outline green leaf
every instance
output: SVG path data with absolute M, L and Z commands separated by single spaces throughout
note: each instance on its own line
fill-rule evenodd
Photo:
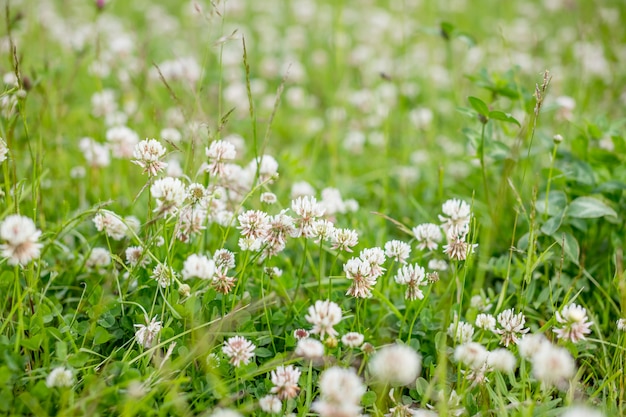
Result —
M 376 393 L 373 391 L 367 391 L 362 397 L 361 401 L 362 405 L 366 407 L 375 404 L 377 397 Z
M 568 208 L 567 215 L 574 218 L 596 218 L 608 216 L 617 218 L 617 212 L 602 201 L 596 198 L 590 197 L 579 197 L 570 204 Z
M 264 358 L 272 357 L 274 356 L 273 352 L 269 349 L 261 347 L 257 348 L 256 348 L 254 352 L 257 357 Z
M 521 127 L 521 125 L 511 114 L 502 112 L 503 111 L 491 111 L 488 115 L 489 118 L 506 122 L 515 124 L 519 127 Z
M 107 330 L 102 327 L 98 326 L 95 331 L 94 339 L 94 343 L 95 345 L 99 345 L 107 342 L 113 338 L 113 336 L 109 334 Z
M 573 262 L 578 265 L 580 253 L 580 248 L 578 243 L 575 237 L 568 233 L 557 233 L 553 235 L 553 237 L 557 243 L 561 246 L 566 257 L 570 259 Z
M 487 105 L 480 99 L 476 97 L 470 96 L 469 95 L 468 99 L 472 108 L 478 112 L 480 114 L 486 117 L 490 116 L 489 115 L 489 110 Z
M 556 216 L 562 213 L 565 209 L 567 205 L 567 197 L 564 192 L 559 190 L 555 190 L 550 192 L 547 203 L 546 202 L 545 194 L 540 195 L 535 204 L 535 207 L 538 213 L 543 214 L 547 214 L 550 216 Z

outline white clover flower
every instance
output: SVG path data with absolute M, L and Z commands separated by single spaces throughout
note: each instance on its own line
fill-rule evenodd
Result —
M 440 227 L 434 224 L 430 223 L 424 223 L 426 224 L 421 224 L 413 228 L 412 231 L 414 235 L 418 242 L 417 248 L 421 250 L 427 249 L 430 251 L 436 250 L 438 248 L 438 244 L 443 238 Z
M 101 210 L 94 216 L 93 221 L 98 231 L 103 231 L 111 238 L 115 240 L 121 240 L 126 236 L 128 228 L 117 214 L 107 210 Z
M 56 367 L 47 375 L 46 380 L 46 386 L 50 388 L 57 387 L 63 388 L 64 387 L 72 387 L 75 381 L 73 373 L 71 370 L 64 367 Z
M 428 269 L 436 271 L 446 271 L 448 268 L 448 264 L 446 261 L 437 259 L 430 259 L 428 263 Z
M 222 351 L 230 360 L 230 362 L 233 366 L 238 367 L 242 364 L 248 364 L 255 355 L 254 352 L 256 346 L 242 336 L 235 336 L 228 339 L 224 344 Z
M 449 199 L 442 206 L 442 211 L 444 215 L 439 215 L 439 219 L 442 223 L 442 227 L 447 235 L 453 234 L 458 235 L 464 230 L 468 229 L 471 218 L 471 207 L 464 201 L 456 199 Z
M 588 320 L 586 309 L 576 304 L 569 304 L 563 308 L 561 312 L 556 312 L 555 314 L 557 322 L 563 326 L 552 330 L 557 334 L 558 338 L 568 340 L 575 343 L 581 340 L 585 340 L 585 335 L 591 332 L 590 326 L 594 323 Z
M 384 247 L 385 249 L 385 255 L 390 258 L 397 262 L 404 264 L 406 263 L 406 259 L 410 256 L 411 249 L 410 245 L 405 242 L 398 240 L 387 241 Z
M 496 329 L 495 333 L 496 333 L 501 335 L 501 344 L 508 347 L 510 343 L 518 343 L 520 335 L 527 333 L 529 329 L 524 327 L 525 321 L 525 317 L 522 312 L 515 314 L 513 309 L 509 309 L 504 311 L 497 316 L 497 320 L 501 328 Z
M 496 321 L 495 317 L 490 314 L 480 313 L 476 318 L 475 325 L 476 327 L 484 330 L 495 331 Z
M 261 203 L 262 203 L 270 205 L 274 204 L 278 201 L 277 197 L 274 193 L 270 192 L 265 192 L 261 194 L 260 199 Z
M 219 408 L 215 410 L 214 410 L 212 414 L 210 414 L 210 417 L 243 417 L 243 415 L 237 411 L 236 410 L 228 409 L 223 409 Z
M 617 330 L 620 331 L 626 331 L 626 319 L 622 318 L 621 318 L 616 321 Z
M 0 226 L 0 237 L 6 242 L 0 245 L 0 249 L 3 257 L 7 258 L 8 265 L 24 265 L 39 257 L 43 245 L 37 241 L 41 235 L 41 231 L 36 228 L 35 224 L 30 218 L 19 215 L 10 215 L 5 218 Z
M 284 400 L 295 398 L 300 391 L 298 383 L 301 373 L 301 371 L 292 365 L 286 366 L 279 366 L 269 374 L 273 385 L 275 386 L 270 390 L 271 393 L 276 395 L 279 399 Z
M 394 386 L 405 386 L 414 382 L 417 378 L 421 370 L 421 356 L 409 346 L 399 344 L 395 344 L 390 346 L 385 346 L 374 354 L 369 363 L 369 370 L 377 381 Z
M 108 249 L 100 247 L 95 247 L 97 248 L 93 248 L 86 262 L 86 266 L 89 268 L 99 267 L 103 267 L 109 265 L 111 261 L 110 253 Z
M 153 347 L 154 343 L 158 338 L 158 336 L 162 328 L 162 323 L 159 321 L 157 321 L 157 315 L 152 320 L 148 321 L 148 317 L 145 318 L 147 325 L 137 324 L 133 325 L 138 328 L 135 333 L 135 337 L 138 344 L 142 345 L 146 349 Z
M 4 162 L 7 158 L 7 153 L 8 155 L 9 150 L 6 143 L 3 138 L 0 137 L 0 163 Z
M 423 299 L 424 295 L 419 286 L 424 286 L 427 284 L 425 272 L 424 268 L 416 264 L 412 265 L 406 265 L 399 269 L 394 279 L 398 284 L 407 285 L 407 289 L 405 293 L 405 298 L 408 300 Z
M 372 296 L 371 290 L 376 284 L 376 278 L 371 273 L 371 265 L 359 258 L 351 258 L 344 264 L 343 269 L 348 279 L 352 281 L 351 285 L 346 294 L 359 298 L 368 298 Z
M 324 345 L 318 340 L 307 337 L 300 339 L 296 345 L 295 354 L 298 356 L 304 357 L 306 359 L 318 359 L 324 356 Z
M 233 253 L 227 249 L 219 249 L 214 252 L 213 257 L 215 264 L 217 269 L 226 270 L 235 268 L 235 257 Z
M 328 187 L 321 191 L 321 205 L 325 208 L 325 212 L 328 216 L 338 213 L 344 213 L 347 211 L 345 203 L 342 198 L 339 190 L 335 188 Z
M 487 360 L 487 364 L 491 369 L 496 370 L 501 372 L 505 372 L 509 373 L 514 371 L 516 366 L 516 359 L 514 355 L 506 349 L 500 348 L 492 351 L 488 353 Z
M 139 137 L 137 133 L 131 129 L 125 126 L 116 126 L 108 129 L 106 133 L 106 139 L 109 147 L 112 153 L 115 158 L 122 158 L 129 159 L 133 156 L 135 147 L 136 147 L 139 141 Z
M 186 187 L 180 179 L 171 177 L 166 177 L 157 180 L 151 185 L 150 190 L 151 194 L 156 200 L 157 206 L 154 211 L 168 215 L 176 214 L 183 205 L 186 198 Z
M 299 232 L 299 234 L 305 237 L 314 237 L 314 225 L 318 218 L 322 217 L 324 215 L 325 211 L 324 207 L 312 196 L 305 195 L 298 197 L 291 202 L 291 209 L 299 216 L 296 220 L 296 226 Z
M 239 225 L 238 227 L 241 231 L 242 236 L 254 240 L 264 239 L 267 235 L 271 227 L 270 223 L 270 219 L 267 213 L 257 210 L 248 210 L 238 216 Z
M 334 224 L 328 220 L 320 219 L 314 221 L 310 229 L 311 237 L 315 238 L 315 243 L 320 243 L 323 241 L 328 241 L 332 238 L 335 228 Z
M 314 196 L 316 193 L 315 189 L 306 181 L 293 182 L 290 195 L 292 199 L 295 200 L 300 197 L 309 196 Z
M 266 154 L 261 156 L 257 159 L 254 159 L 247 165 L 245 169 L 252 178 L 258 173 L 260 183 L 261 182 L 272 182 L 272 180 L 278 176 L 278 163 L 274 157 Z
M 307 338 L 310 336 L 310 332 L 305 329 L 299 328 L 294 330 L 294 336 L 297 340 L 301 340 L 302 339 Z
M 150 263 L 150 259 L 148 256 L 144 256 L 144 251 L 142 247 L 138 246 L 131 246 L 126 249 L 125 253 L 126 259 L 128 264 L 132 266 L 136 266 L 138 265 L 143 267 L 148 265 Z
M 320 374 L 319 383 L 321 396 L 312 404 L 312 409 L 322 417 L 331 417 L 335 416 L 350 417 L 355 417 L 360 416 L 361 408 L 360 404 L 361 398 L 366 391 L 366 387 L 353 369 L 347 369 L 336 367 L 331 367 Z
M 164 141 L 167 141 L 175 143 L 179 143 L 182 139 L 182 135 L 178 129 L 171 127 L 161 129 L 160 136 Z
M 83 154 L 88 165 L 94 167 L 106 167 L 110 165 L 109 149 L 105 146 L 88 137 L 83 137 L 79 142 L 79 148 Z
M 113 113 L 117 110 L 117 104 L 115 98 L 115 93 L 109 89 L 105 89 L 100 92 L 94 93 L 91 98 L 92 114 L 96 117 L 103 117 Z
M 351 229 L 335 228 L 331 237 L 331 248 L 337 250 L 341 251 L 352 252 L 352 248 L 358 244 L 358 236 L 357 232 Z
M 322 340 L 326 334 L 335 337 L 338 333 L 333 327 L 341 321 L 342 317 L 342 312 L 340 307 L 335 303 L 328 300 L 325 301 L 317 300 L 314 305 L 309 307 L 308 312 L 305 318 L 309 323 L 313 324 L 312 334 L 319 334 Z
M 567 407 L 559 417 L 605 417 L 605 415 L 599 410 L 585 406 L 579 405 Z
M 152 273 L 151 278 L 157 281 L 159 285 L 163 288 L 168 287 L 172 282 L 176 274 L 174 270 L 165 263 L 160 263 L 153 269 Z
M 144 173 L 146 173 L 150 176 L 155 176 L 165 168 L 166 168 L 168 164 L 159 160 L 166 154 L 166 149 L 161 144 L 161 143 L 154 139 L 146 139 L 138 143 L 135 147 L 133 153 L 134 160 L 132 162 L 141 167 L 144 168 Z
M 267 413 L 274 414 L 279 414 L 282 410 L 282 403 L 280 399 L 276 396 L 272 395 L 267 395 L 259 399 L 259 406 L 261 410 Z
M 454 320 L 450 325 L 447 332 L 450 337 L 457 343 L 463 344 L 471 342 L 474 332 L 474 327 L 469 323 Z
M 550 343 L 543 334 L 538 333 L 536 334 L 526 334 L 522 336 L 519 340 L 517 344 L 519 353 L 521 357 L 527 360 L 531 360 L 534 355 L 542 349 L 544 344 L 550 344 Z
M 549 386 L 556 386 L 560 389 L 566 388 L 565 384 L 569 379 L 573 378 L 576 372 L 576 366 L 573 358 L 567 349 L 554 346 L 548 342 L 541 344 L 540 348 L 532 357 L 532 373 L 536 379 Z
M 489 353 L 485 347 L 479 343 L 473 342 L 469 342 L 458 345 L 455 349 L 454 354 L 454 359 L 459 362 L 472 369 L 479 369 L 484 366 L 487 361 Z
M 209 164 L 207 170 L 211 175 L 223 177 L 225 170 L 225 164 L 235 159 L 236 157 L 236 148 L 230 141 L 219 140 L 211 143 L 209 147 L 206 150 L 206 155 L 209 160 Z
M 356 332 L 351 332 L 344 334 L 341 339 L 342 343 L 347 346 L 351 348 L 357 348 L 361 346 L 364 342 L 364 335 L 360 333 Z
M 215 262 L 204 255 L 191 254 L 185 261 L 181 274 L 184 280 L 195 277 L 205 280 L 209 280 L 212 279 L 215 273 Z

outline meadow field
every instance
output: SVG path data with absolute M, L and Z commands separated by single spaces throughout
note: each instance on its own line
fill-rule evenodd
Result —
M 511 2 L 488 0 L 3 0 L 0 14 L 0 416 L 296 416 L 345 417 L 520 416 L 605 417 L 626 415 L 626 268 L 624 264 L 626 196 L 626 5 L 620 0 L 544 0 Z

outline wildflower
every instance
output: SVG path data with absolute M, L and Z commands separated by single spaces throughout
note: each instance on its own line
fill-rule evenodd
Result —
M 342 198 L 339 190 L 335 188 L 328 187 L 321 191 L 321 203 L 324 208 L 327 215 L 333 215 L 337 213 L 346 213 L 346 207 L 345 203 Z
M 260 183 L 261 182 L 272 182 L 272 179 L 277 177 L 278 163 L 274 157 L 266 154 L 267 155 L 263 155 L 256 159 L 254 159 L 246 166 L 246 170 L 253 176 L 258 173 Z
M 191 236 L 195 235 L 206 229 L 205 224 L 207 217 L 206 211 L 200 207 L 190 206 L 183 207 L 180 211 L 179 217 L 176 228 L 176 238 L 183 242 L 188 242 Z
M 475 326 L 478 328 L 485 330 L 495 331 L 496 324 L 496 320 L 495 317 L 490 314 L 481 313 L 476 317 Z
M 104 231 L 106 235 L 115 240 L 122 240 L 126 235 L 127 231 L 127 227 L 118 215 L 108 210 L 101 210 L 94 216 L 93 221 L 98 231 Z
M 128 264 L 132 266 L 147 266 L 150 262 L 150 258 L 146 256 L 144 258 L 144 251 L 142 247 L 138 246 L 131 246 L 126 249 L 125 253 Z
M 86 137 L 79 140 L 79 148 L 83 154 L 89 166 L 96 167 L 105 167 L 110 165 L 109 151 L 107 147 L 97 142 L 91 138 Z
M 214 410 L 212 414 L 210 414 L 210 417 L 243 417 L 243 415 L 237 411 L 236 410 L 228 409 L 223 409 L 217 408 L 219 409 Z
M 242 363 L 246 366 L 254 356 L 255 345 L 243 337 L 239 336 L 235 336 L 228 339 L 224 344 L 222 350 L 225 355 L 230 359 L 230 363 L 236 367 L 239 367 Z
M 407 289 L 405 293 L 405 298 L 409 300 L 422 299 L 425 297 L 419 287 L 426 285 L 425 274 L 424 268 L 416 264 L 412 265 L 406 265 L 399 269 L 396 276 L 394 277 L 395 281 L 399 284 L 407 285 Z
M 302 372 L 292 365 L 286 366 L 279 366 L 270 374 L 271 380 L 274 386 L 270 391 L 272 394 L 276 394 L 279 399 L 284 400 L 295 398 L 298 394 L 300 390 L 298 383 L 301 373 Z
M 444 253 L 454 260 L 462 261 L 466 259 L 468 254 L 472 254 L 478 245 L 466 242 L 467 233 L 467 229 L 459 231 L 452 229 L 447 234 L 447 243 L 444 247 Z
M 226 270 L 235 268 L 235 259 L 234 254 L 230 251 L 226 249 L 219 249 L 214 252 L 213 259 L 217 269 L 221 269 Z
M 618 330 L 621 331 L 626 331 L 626 319 L 622 318 L 621 318 L 617 320 L 616 325 Z
M 271 278 L 274 278 L 282 276 L 283 272 L 283 270 L 277 267 L 265 267 L 263 272 Z
M 571 406 L 566 408 L 564 412 L 559 417 L 602 417 L 606 416 L 600 411 L 586 406 L 575 405 L 577 406 Z
M 180 284 L 178 289 L 178 293 L 184 298 L 189 297 L 191 293 L 191 287 L 187 284 Z
M 8 155 L 9 150 L 6 143 L 3 138 L 0 137 L 0 163 L 4 162 L 7 158 L 7 153 Z
M 308 313 L 305 318 L 309 323 L 313 324 L 312 334 L 319 334 L 321 339 L 326 335 L 335 336 L 339 333 L 332 327 L 341 321 L 342 317 L 342 312 L 340 307 L 335 303 L 328 300 L 325 301 L 317 300 L 314 306 L 309 306 Z
M 566 381 L 574 377 L 576 370 L 575 362 L 568 350 L 564 348 L 554 346 L 547 342 L 542 344 L 540 348 L 532 357 L 532 374 L 541 382 L 548 385 L 554 385 L 560 388 L 564 388 Z
M 456 199 L 449 199 L 442 206 L 442 211 L 445 216 L 439 215 L 439 219 L 442 223 L 442 227 L 448 236 L 450 233 L 458 235 L 463 230 L 469 227 L 469 225 L 471 218 L 471 210 L 469 205 L 464 201 Z
M 333 223 L 327 220 L 320 219 L 314 221 L 311 227 L 311 237 L 315 238 L 315 242 L 319 243 L 330 240 L 333 235 L 335 228 Z
M 421 356 L 408 346 L 397 344 L 393 345 L 384 347 L 375 353 L 371 359 L 369 365 L 369 370 L 376 379 L 382 383 L 397 386 L 404 386 L 413 383 L 417 378 L 421 370 Z
M 134 150 L 139 141 L 139 137 L 135 131 L 125 126 L 116 126 L 108 129 L 106 133 L 106 139 L 109 147 L 112 153 L 115 158 L 132 158 Z
M 209 147 L 206 150 L 206 155 L 209 160 L 209 164 L 207 170 L 211 175 L 218 176 L 223 176 L 225 167 L 225 162 L 234 160 L 236 157 L 236 149 L 234 145 L 227 141 L 219 140 L 211 143 Z
M 360 333 L 356 332 L 349 332 L 342 336 L 341 340 L 343 344 L 351 348 L 357 348 L 361 346 L 363 344 L 364 340 L 364 335 Z
M 429 251 L 436 250 L 440 241 L 441 241 L 443 237 L 439 226 L 431 223 L 424 223 L 426 224 L 421 224 L 413 228 L 412 231 L 414 235 L 418 242 L 417 248 L 421 250 L 428 249 Z
M 275 194 L 270 192 L 266 192 L 261 194 L 260 199 L 261 203 L 267 204 L 270 205 L 274 204 L 277 202 L 277 198 Z
M 72 387 L 75 381 L 74 376 L 71 370 L 64 367 L 56 367 L 50 372 L 46 378 L 46 386 L 50 388 L 57 387 Z
M 472 325 L 468 323 L 461 321 L 456 321 L 452 322 L 448 328 L 448 335 L 453 338 L 454 341 L 458 343 L 463 344 L 471 342 L 474 333 L 474 329 Z
M 267 395 L 259 399 L 259 406 L 261 410 L 267 413 L 278 414 L 282 411 L 282 403 L 280 399 L 276 396 L 272 395 Z
M 323 216 L 325 212 L 324 207 L 312 196 L 301 196 L 292 201 L 291 206 L 292 210 L 300 217 L 296 219 L 296 226 L 299 232 L 298 234 L 308 238 L 309 237 L 313 237 L 314 233 L 314 225 L 317 219 Z
M 295 200 L 299 197 L 309 196 L 313 196 L 316 194 L 315 190 L 308 182 L 304 181 L 297 181 L 292 184 L 291 193 L 291 198 Z
M 428 265 L 428 269 L 429 269 L 437 271 L 444 271 L 448 269 L 448 265 L 446 261 L 442 260 L 434 259 L 430 259 Z
M 472 296 L 470 300 L 470 306 L 484 312 L 484 311 L 488 311 L 492 306 L 489 299 L 480 295 L 476 295 Z
M 93 248 L 86 262 L 86 266 L 89 268 L 99 267 L 103 267 L 109 265 L 111 261 L 111 257 L 109 251 L 106 249 L 101 247 Z
M 361 409 L 360 404 L 361 398 L 367 389 L 359 377 L 353 369 L 345 369 L 337 367 L 331 367 L 323 372 L 319 378 L 320 394 L 320 398 L 313 403 L 311 408 L 322 417 L 333 417 L 338 416 L 347 417 L 360 416 Z
M 185 200 L 186 196 L 185 186 L 180 179 L 171 177 L 165 177 L 155 181 L 150 188 L 151 195 L 156 199 L 157 205 L 154 211 L 167 215 L 173 215 L 181 208 Z
M 563 327 L 552 330 L 557 334 L 558 338 L 572 341 L 574 343 L 585 339 L 585 335 L 591 332 L 590 326 L 594 323 L 588 320 L 586 309 L 576 304 L 567 304 L 559 314 L 558 310 L 555 314 L 557 322 L 563 326 Z
M 184 280 L 195 277 L 205 280 L 212 279 L 215 273 L 215 262 L 203 255 L 192 254 L 185 260 L 182 272 L 181 273 Z
M 204 205 L 208 196 L 208 191 L 202 184 L 196 183 L 192 183 L 187 186 L 186 191 L 186 200 L 188 200 L 192 206 Z
M 165 155 L 166 150 L 156 139 L 146 139 L 138 143 L 134 148 L 133 155 L 135 160 L 131 161 L 144 169 L 144 173 L 146 173 L 150 176 L 155 176 L 167 166 L 168 164 L 159 160 Z
M 455 360 L 462 363 L 472 369 L 479 369 L 486 363 L 489 353 L 485 347 L 479 343 L 473 342 L 468 342 L 459 345 L 455 348 L 454 355 Z
M 152 347 L 160 332 L 162 328 L 162 323 L 159 321 L 157 321 L 157 315 L 150 321 L 148 321 L 148 317 L 145 318 L 147 325 L 137 324 L 133 325 L 138 328 L 135 333 L 135 337 L 137 342 L 145 348 L 148 349 Z
M 394 240 L 386 242 L 385 247 L 385 255 L 390 258 L 394 259 L 394 261 L 404 264 L 406 263 L 406 259 L 409 257 L 411 249 L 410 245 L 406 243 L 399 240 Z
M 286 210 L 282 210 L 281 212 L 269 218 L 269 223 L 270 227 L 264 239 L 264 243 L 266 244 L 266 248 L 265 252 L 270 256 L 273 256 L 282 251 L 285 247 L 288 237 L 296 236 L 298 233 L 294 224 L 294 219 L 290 216 L 286 214 Z
M 352 252 L 352 248 L 358 244 L 358 235 L 356 231 L 349 229 L 336 228 L 333 232 L 331 239 L 332 244 L 330 248 L 341 251 Z
M 176 143 L 180 142 L 182 139 L 182 135 L 178 129 L 174 128 L 166 128 L 161 130 L 160 135 L 163 140 L 171 142 Z
M 296 346 L 295 353 L 297 355 L 311 360 L 321 358 L 324 354 L 324 345 L 318 340 L 306 337 L 299 340 Z
M 36 228 L 35 224 L 30 218 L 19 215 L 10 215 L 5 218 L 0 227 L 0 236 L 6 243 L 0 245 L 3 257 L 8 258 L 8 265 L 26 265 L 32 260 L 39 257 L 43 245 L 37 241 L 41 235 L 41 231 Z
M 501 328 L 496 330 L 496 333 L 501 335 L 501 344 L 508 347 L 511 342 L 517 344 L 520 335 L 528 332 L 529 328 L 524 328 L 525 318 L 522 312 L 515 314 L 513 309 L 509 309 L 504 311 L 497 316 L 497 320 Z
M 175 275 L 173 268 L 169 267 L 164 263 L 159 263 L 153 270 L 151 277 L 152 279 L 156 280 L 161 287 L 165 288 L 169 286 Z
M 226 267 L 219 267 L 215 269 L 215 274 L 212 279 L 211 284 L 214 289 L 218 292 L 224 294 L 228 294 L 234 287 L 236 282 L 236 278 L 228 276 Z
M 257 210 L 248 210 L 238 216 L 239 225 L 238 227 L 241 231 L 242 236 L 255 240 L 260 240 L 265 238 L 271 227 L 267 213 Z
M 306 338 L 308 338 L 310 334 L 306 329 L 299 328 L 299 329 L 294 330 L 294 337 L 298 340 Z
M 521 357 L 530 361 L 534 355 L 541 350 L 544 344 L 549 344 L 550 342 L 546 339 L 544 335 L 539 333 L 537 334 L 527 334 L 522 337 L 517 343 L 519 352 Z
M 381 265 L 385 262 L 386 259 L 384 251 L 380 248 L 374 247 L 376 248 L 370 248 L 364 249 L 359 253 L 359 258 L 370 265 L 370 273 L 372 277 L 377 278 L 381 276 L 385 270 Z
M 346 294 L 359 298 L 368 298 L 372 296 L 371 289 L 376 283 L 376 278 L 371 273 L 371 265 L 359 258 L 351 258 L 345 263 L 343 268 L 347 278 L 352 281 L 352 283 Z
M 117 110 L 117 104 L 115 100 L 115 95 L 113 91 L 109 89 L 104 89 L 103 91 L 94 93 L 91 98 L 92 114 L 96 117 L 103 117 L 107 115 L 111 114 Z
M 487 364 L 491 369 L 503 372 L 511 373 L 515 370 L 516 363 L 516 359 L 514 355 L 506 349 L 500 348 L 489 352 L 487 359 Z

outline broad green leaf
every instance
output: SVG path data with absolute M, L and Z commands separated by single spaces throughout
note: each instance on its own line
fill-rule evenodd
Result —
M 521 127 L 521 125 L 511 114 L 502 112 L 503 111 L 491 111 L 488 115 L 489 118 L 515 124 L 519 127 Z
M 99 345 L 107 342 L 113 338 L 105 328 L 98 326 L 95 331 L 94 339 L 94 343 L 95 345 Z
M 599 199 L 592 197 L 579 197 L 570 204 L 568 208 L 567 215 L 574 218 L 596 218 L 608 216 L 617 217 L 616 211 Z
M 562 191 L 558 190 L 554 190 L 549 193 L 547 203 L 546 201 L 545 194 L 540 195 L 537 199 L 535 206 L 538 213 L 543 214 L 548 214 L 548 216 L 556 216 L 562 213 L 565 209 L 567 205 L 567 198 L 566 194 Z
M 361 402 L 363 406 L 370 406 L 376 403 L 377 397 L 376 393 L 373 391 L 367 391 L 362 397 Z
M 555 233 L 557 231 L 561 224 L 563 219 L 563 215 L 558 215 L 548 219 L 547 221 L 543 223 L 540 230 L 546 235 L 551 235 Z
M 480 99 L 476 97 L 470 96 L 469 95 L 468 99 L 472 108 L 478 112 L 480 114 L 486 117 L 490 116 L 489 115 L 489 110 L 487 105 Z

